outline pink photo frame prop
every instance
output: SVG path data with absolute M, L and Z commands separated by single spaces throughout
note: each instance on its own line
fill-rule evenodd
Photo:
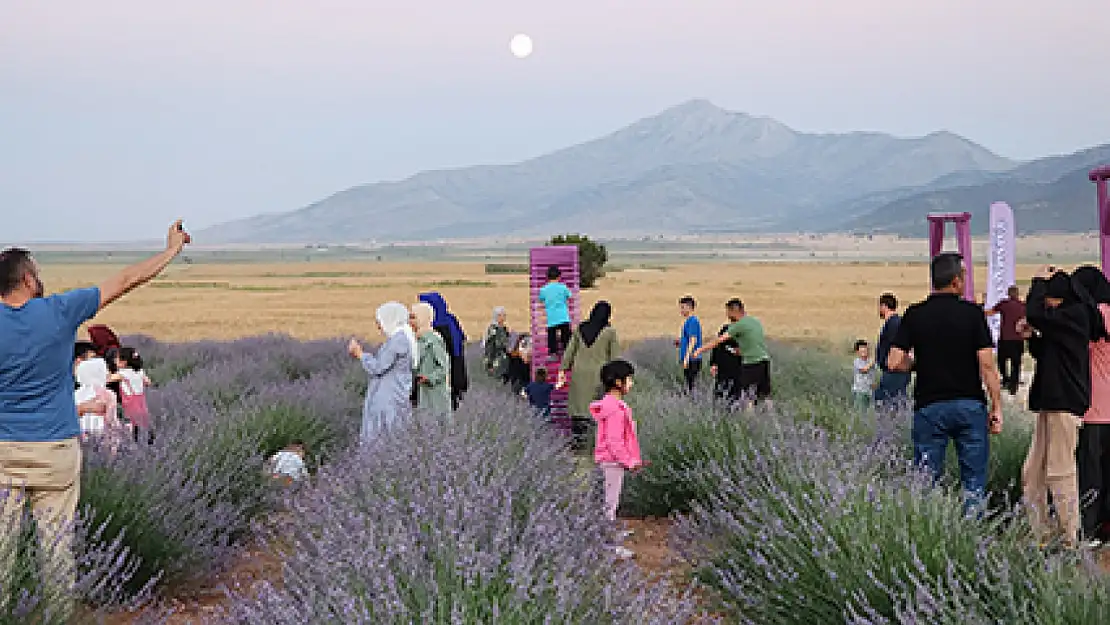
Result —
M 560 269 L 562 282 L 570 288 L 572 296 L 568 306 L 572 322 L 580 320 L 579 299 L 580 288 L 578 247 L 574 246 L 547 246 L 530 249 L 530 314 L 532 341 L 531 378 L 534 379 L 537 369 L 546 368 L 552 383 L 561 363 L 547 352 L 547 332 L 544 308 L 538 297 L 539 290 L 547 283 L 547 268 L 554 265 Z M 567 411 L 568 387 L 553 391 L 551 398 L 551 418 L 556 427 L 565 434 L 571 434 L 571 416 Z
M 958 243 L 958 251 L 962 258 L 966 273 L 964 289 L 964 299 L 975 303 L 974 274 L 974 268 L 972 260 L 972 245 L 970 229 L 971 212 L 961 213 L 941 213 L 931 214 L 927 216 L 929 223 L 929 246 L 930 260 L 941 253 L 943 245 L 946 224 L 950 222 L 955 224 Z

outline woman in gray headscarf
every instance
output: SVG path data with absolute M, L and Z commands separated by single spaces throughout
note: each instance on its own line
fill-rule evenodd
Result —
M 491 322 L 483 338 L 484 360 L 485 368 L 491 377 L 506 379 L 509 355 L 510 339 L 510 333 L 506 323 L 506 312 L 504 307 L 497 306 L 493 310 Z
M 364 404 L 360 434 L 360 444 L 366 444 L 381 431 L 394 427 L 411 414 L 412 407 L 409 399 L 413 381 L 413 372 L 417 351 L 417 342 L 409 322 L 409 311 L 404 305 L 397 302 L 388 302 L 378 309 L 376 315 L 378 329 L 387 339 L 375 353 L 365 352 L 357 340 L 351 339 L 348 345 L 350 355 L 359 360 L 370 379 Z

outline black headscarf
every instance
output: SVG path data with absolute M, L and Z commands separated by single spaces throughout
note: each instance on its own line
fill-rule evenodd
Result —
M 606 301 L 602 300 L 597 302 L 592 309 L 588 319 L 579 325 L 579 331 L 587 347 L 591 347 L 597 339 L 603 329 L 609 326 L 611 315 L 611 305 Z
M 1095 304 L 1110 304 L 1110 282 L 1099 268 L 1091 265 L 1086 265 L 1077 268 L 1072 274 L 1073 286 L 1082 299 L 1087 299 L 1083 296 L 1088 294 Z
M 1048 279 L 1046 287 L 1046 297 L 1064 300 L 1064 303 L 1073 303 L 1076 299 L 1072 285 L 1071 277 L 1065 271 L 1057 271 Z
M 1077 268 L 1071 276 L 1072 288 L 1080 302 L 1088 307 L 1089 311 L 1091 340 L 1110 339 L 1110 332 L 1106 327 L 1102 314 L 1099 308 L 1099 304 L 1110 304 L 1110 282 L 1098 267 L 1088 265 Z

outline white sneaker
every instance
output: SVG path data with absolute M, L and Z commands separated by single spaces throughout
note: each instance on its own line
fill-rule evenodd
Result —
M 617 540 L 622 541 L 634 535 L 634 531 L 629 529 L 624 530 L 617 531 Z

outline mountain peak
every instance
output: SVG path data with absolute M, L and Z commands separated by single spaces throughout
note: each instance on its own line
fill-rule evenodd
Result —
M 730 111 L 716 105 L 709 100 L 704 98 L 694 98 L 665 109 L 659 116 L 678 117 L 694 117 L 728 115 L 736 115 L 737 113 Z
M 725 109 L 704 98 L 695 98 L 678 104 L 637 122 L 618 132 L 640 137 L 651 136 L 671 142 L 696 143 L 704 147 L 713 145 L 715 150 L 725 143 L 744 144 L 761 144 L 762 148 L 774 151 L 785 149 L 795 139 L 796 134 L 792 129 L 769 117 L 758 117 Z

